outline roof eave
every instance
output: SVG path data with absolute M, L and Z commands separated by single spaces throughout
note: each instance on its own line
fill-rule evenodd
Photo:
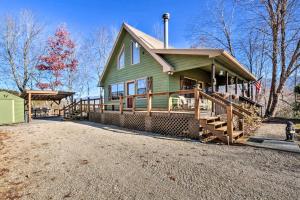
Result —
M 248 75 L 250 80 L 252 81 L 256 81 L 258 79 L 250 72 L 241 64 L 231 55 L 225 51 L 223 51 L 221 55 L 222 56 L 223 56 L 228 59 L 241 69 L 242 71 Z

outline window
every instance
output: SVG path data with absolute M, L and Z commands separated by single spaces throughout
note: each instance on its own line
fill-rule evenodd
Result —
M 198 83 L 200 88 L 203 88 L 203 82 L 197 81 L 197 80 L 185 77 L 180 77 L 181 84 L 180 88 L 183 90 L 189 90 L 197 87 Z M 185 94 L 184 96 L 187 98 L 193 98 L 194 96 L 194 94 Z
M 136 64 L 140 63 L 140 47 L 138 43 L 133 41 L 131 43 L 131 64 Z
M 111 87 L 111 95 L 110 93 L 111 100 L 115 100 L 119 99 L 119 96 L 124 96 L 124 83 L 119 83 L 117 84 L 112 84 Z
M 137 82 L 137 94 L 146 94 L 147 88 L 147 79 L 138 79 Z
M 119 55 L 118 60 L 118 68 L 121 69 L 125 67 L 125 53 L 124 46 L 123 46 Z

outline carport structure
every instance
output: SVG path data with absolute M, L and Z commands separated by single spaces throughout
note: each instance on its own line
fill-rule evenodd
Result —
M 75 92 L 58 91 L 40 90 L 28 90 L 22 95 L 25 100 L 25 108 L 27 105 L 28 115 L 29 119 L 28 117 L 29 123 L 32 119 L 32 101 L 51 101 L 57 104 L 58 105 L 60 104 L 62 99 L 66 99 L 69 97 L 71 98 L 71 102 L 73 102 L 73 97 L 75 93 Z

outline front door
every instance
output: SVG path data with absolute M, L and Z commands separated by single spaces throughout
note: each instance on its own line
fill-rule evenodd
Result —
M 134 95 L 135 93 L 135 83 L 133 82 L 127 82 L 127 89 L 126 87 L 127 91 L 127 96 Z M 132 108 L 133 104 L 133 98 L 131 97 L 127 97 L 127 108 Z

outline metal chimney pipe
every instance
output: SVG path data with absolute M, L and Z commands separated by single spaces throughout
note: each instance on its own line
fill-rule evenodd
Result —
M 164 21 L 164 48 L 168 48 L 168 22 L 170 18 L 170 14 L 168 13 L 164 13 L 162 17 Z

